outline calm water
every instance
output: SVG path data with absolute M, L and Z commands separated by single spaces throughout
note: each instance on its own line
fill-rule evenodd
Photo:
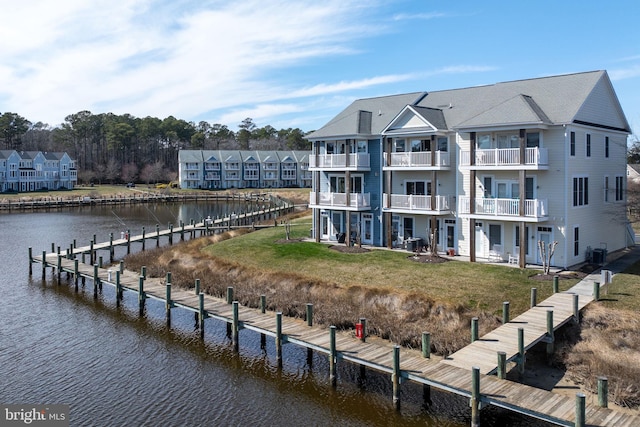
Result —
M 64 276 L 59 285 L 48 269 L 46 279 L 42 281 L 40 264 L 35 264 L 33 277 L 28 276 L 28 247 L 38 254 L 55 244 L 65 248 L 76 238 L 78 245 L 87 245 L 94 233 L 100 242 L 127 229 L 137 235 L 143 227 L 152 231 L 158 223 L 163 230 L 170 223 L 240 211 L 243 207 L 202 203 L 185 205 L 139 205 L 132 207 L 90 207 L 69 211 L 10 214 L 0 214 L 0 274 L 0 378 L 0 403 L 27 404 L 69 404 L 71 411 L 71 426 L 223 426 L 231 425 L 390 426 L 463 426 L 469 424 L 469 409 L 467 400 L 433 390 L 430 402 L 425 402 L 421 386 L 410 383 L 402 383 L 402 407 L 399 412 L 392 409 L 390 378 L 368 370 L 362 378 L 359 369 L 347 364 L 340 364 L 337 388 L 333 389 L 328 383 L 328 362 L 325 356 L 315 354 L 310 364 L 305 350 L 288 344 L 283 350 L 283 369 L 276 368 L 273 340 L 267 340 L 267 350 L 260 349 L 260 336 L 248 330 L 240 333 L 240 353 L 234 353 L 226 334 L 226 327 L 212 319 L 206 321 L 204 342 L 194 328 L 193 313 L 173 309 L 171 329 L 166 327 L 163 304 L 148 299 L 145 317 L 139 318 L 136 296 L 126 292 L 124 304 L 116 309 L 114 290 L 106 285 L 98 299 L 94 299 L 92 284 L 76 293 Z M 490 426 L 519 425 L 536 426 L 540 424 L 491 408 L 482 412 L 482 424 Z M 119 250 L 115 256 L 122 257 L 125 250 Z

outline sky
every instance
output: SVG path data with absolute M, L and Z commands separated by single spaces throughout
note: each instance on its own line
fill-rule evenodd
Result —
M 63 0 L 24 0 L 3 5 L 0 32 L 0 112 L 14 112 L 31 121 L 59 127 L 67 115 L 83 111 L 163 118 L 170 116 L 196 123 L 202 121 L 223 124 L 235 131 L 242 120 L 250 116 L 258 127 L 318 129 L 356 99 L 410 92 L 453 89 L 535 77 L 606 69 L 634 134 L 640 136 L 640 17 L 636 0 L 580 1 L 309 0 Z

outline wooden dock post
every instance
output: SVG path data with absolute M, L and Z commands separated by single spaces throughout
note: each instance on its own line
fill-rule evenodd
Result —
M 142 230 L 142 251 L 146 250 L 145 249 L 145 243 L 146 239 L 145 234 L 145 228 L 143 225 Z
M 234 351 L 237 352 L 239 351 L 239 305 L 238 301 L 233 301 L 233 310 L 232 333 L 232 340 Z
M 600 282 L 595 281 L 593 285 L 593 293 L 594 301 L 599 301 L 600 297 Z
M 195 294 L 198 295 L 200 294 L 200 279 L 195 279 L 195 285 L 194 283 L 195 290 Z
M 99 268 L 103 268 L 103 258 L 104 257 L 100 256 L 98 258 L 98 264 Z
M 396 410 L 400 410 L 400 346 L 395 345 L 393 349 L 393 363 L 392 386 L 392 390 L 393 396 L 392 398 L 393 404 Z
M 173 224 L 170 223 L 169 226 L 169 245 L 172 245 L 173 243 Z
M 200 335 L 201 339 L 204 339 L 204 322 L 206 315 L 204 308 L 204 294 L 205 293 L 201 292 L 198 294 L 199 298 L 199 314 L 198 318 L 199 322 Z
M 503 302 L 503 308 L 502 323 L 503 325 L 508 323 L 510 320 L 510 314 L 509 312 L 510 304 L 508 301 L 504 301 L 506 302 Z
M 144 313 L 145 300 L 144 285 L 145 276 L 141 276 L 139 277 L 138 290 L 139 310 L 139 314 L 141 317 Z
M 547 343 L 547 355 L 549 364 L 553 355 L 554 349 L 554 338 L 553 315 L 553 310 L 547 310 L 547 337 L 546 335 Z
M 537 304 L 537 288 L 531 288 L 530 304 L 530 308 L 532 308 L 536 306 Z
M 74 279 L 75 289 L 76 293 L 78 291 L 79 271 L 79 261 L 78 259 L 74 259 Z
M 90 245 L 89 257 L 90 259 L 90 264 L 94 264 L 94 255 L 95 257 L 94 248 L 94 240 L 91 240 Z
M 57 256 L 57 263 L 56 270 L 58 285 L 60 284 L 62 267 L 62 258 L 61 254 L 58 253 Z
M 332 325 L 330 327 L 330 337 L 329 360 L 329 379 L 332 386 L 335 387 L 337 383 L 336 372 L 337 351 L 336 346 L 336 326 Z
M 119 264 L 119 269 L 120 273 L 124 273 L 124 262 L 122 259 Z
M 159 247 L 160 235 L 160 231 L 159 224 L 156 224 L 156 237 L 155 235 L 156 243 L 156 247 Z
M 553 292 L 554 294 L 559 292 L 559 277 L 558 275 L 554 275 L 553 280 Z
M 171 320 L 171 310 L 172 306 L 171 293 L 171 272 L 167 272 L 166 275 L 166 280 L 165 284 L 166 288 L 165 301 L 166 316 L 167 326 L 170 326 Z
M 585 427 L 586 423 L 586 398 L 584 393 L 576 393 L 576 406 L 575 427 Z
M 309 303 L 307 303 L 306 306 L 306 318 L 307 324 L 309 327 L 313 326 L 313 304 Z
M 44 279 L 46 275 L 46 268 L 47 264 L 46 257 L 46 251 L 43 250 L 42 253 L 42 278 Z
M 607 377 L 600 376 L 597 383 L 598 395 L 598 405 L 603 408 L 608 408 L 608 381 Z
M 282 367 L 282 312 L 276 312 L 276 335 L 275 340 L 276 354 L 276 358 L 278 367 Z
M 497 367 L 497 377 L 500 379 L 506 379 L 506 352 L 502 351 L 498 351 L 497 354 L 497 358 L 498 362 Z
M 131 246 L 131 236 L 130 229 L 127 229 L 126 233 L 127 247 L 127 254 L 130 254 Z
M 29 247 L 28 249 L 29 267 L 29 276 L 33 275 L 32 274 L 32 268 L 33 258 L 32 251 L 32 247 Z
M 478 317 L 473 317 L 471 320 L 471 341 L 472 343 L 478 340 Z
M 367 324 L 366 318 L 362 317 L 359 319 L 361 326 L 362 324 L 362 335 L 360 339 L 362 343 L 366 342 L 367 330 L 366 324 Z
M 109 235 L 110 240 L 109 241 L 109 249 L 110 259 L 110 263 L 113 263 L 114 257 L 113 235 L 113 232 L 112 231 Z
M 144 278 L 142 279 L 146 279 L 146 266 L 142 266 L 141 269 L 141 276 Z
M 98 269 L 99 268 L 98 264 L 94 264 L 93 267 L 94 267 L 93 272 L 94 292 L 94 298 L 97 298 L 98 296 L 98 282 L 99 284 Z
M 266 308 L 266 295 L 261 295 L 260 298 L 260 309 L 262 314 L 265 314 Z
M 473 366 L 472 369 L 472 376 L 471 399 L 471 427 L 480 427 L 480 398 L 481 400 L 480 391 L 480 368 Z
M 573 294 L 573 322 L 576 324 L 580 323 L 579 322 L 579 295 L 577 294 Z
M 116 270 L 116 306 L 119 307 L 122 299 L 122 294 L 123 292 L 121 282 L 120 283 L 121 278 L 121 274 L 120 270 Z
M 430 358 L 431 340 L 431 336 L 430 332 L 423 332 L 422 335 L 422 354 L 423 358 Z
M 227 304 L 232 304 L 233 300 L 233 287 L 227 287 L 226 300 Z
M 524 328 L 520 327 L 518 329 L 518 371 L 520 376 L 524 375 L 525 367 L 525 361 L 526 359 L 524 345 Z

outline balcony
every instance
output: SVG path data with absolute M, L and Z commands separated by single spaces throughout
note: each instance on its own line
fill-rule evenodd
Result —
M 410 152 L 390 153 L 389 164 L 384 166 L 382 170 L 404 170 L 408 169 L 433 170 L 444 170 L 450 168 L 450 156 L 449 152 L 439 151 L 434 152 L 429 151 L 427 152 Z
M 218 172 L 209 172 L 205 174 L 205 180 L 216 180 L 214 181 L 220 180 L 220 173 Z
M 529 199 L 525 200 L 524 213 L 524 217 L 519 216 L 520 200 L 518 199 L 484 198 L 475 198 L 475 211 L 472 215 L 470 212 L 471 204 L 471 198 L 462 195 L 459 199 L 459 215 L 474 218 L 480 218 L 512 221 L 529 220 L 535 222 L 548 220 L 547 199 Z
M 186 170 L 197 170 L 199 169 L 199 165 L 196 163 L 187 163 L 185 169 Z
M 435 202 L 433 205 L 431 195 L 415 195 L 389 194 L 385 193 L 383 196 L 383 211 L 405 213 L 428 214 L 449 214 L 451 210 L 451 197 L 439 195 L 435 196 Z
M 310 160 L 309 169 L 322 170 L 342 170 L 365 171 L 370 171 L 370 155 L 365 153 L 356 153 L 354 154 L 328 154 L 315 156 L 311 155 Z
M 460 166 L 475 169 L 524 169 L 541 170 L 548 169 L 548 150 L 544 148 L 534 147 L 525 149 L 525 154 L 524 165 L 520 161 L 520 148 L 497 149 L 483 149 L 475 151 L 475 165 L 470 165 L 470 151 L 461 151 Z
M 277 171 L 278 169 L 278 165 L 274 163 L 265 163 L 267 164 L 263 164 L 263 169 L 266 171 Z
M 205 166 L 205 170 L 208 171 L 218 171 L 222 168 L 221 167 L 220 163 L 206 163 Z
M 311 192 L 310 195 L 310 208 L 339 208 L 345 210 L 367 210 L 371 208 L 370 201 L 370 193 L 350 193 L 350 202 L 347 206 L 347 193 Z M 318 197 L 316 200 L 316 194 Z

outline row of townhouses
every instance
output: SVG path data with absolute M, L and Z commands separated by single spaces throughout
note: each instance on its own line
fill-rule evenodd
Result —
M 309 169 L 309 159 L 310 151 L 259 151 L 207 150 L 179 150 L 179 183 L 181 188 L 218 189 L 245 188 L 274 188 L 293 187 L 310 188 L 312 183 L 312 175 Z
M 313 144 L 310 166 L 314 179 L 309 203 L 313 211 L 313 232 L 316 241 L 335 240 L 351 236 L 368 245 L 413 248 L 437 244 L 438 250 L 466 256 L 472 261 L 505 261 L 522 266 L 542 263 L 538 242 L 558 242 L 551 264 L 562 268 L 598 258 L 632 243 L 633 235 L 628 226 L 625 209 L 626 143 L 630 128 L 606 71 L 594 71 L 433 92 L 420 92 L 357 100 L 309 137 Z
M 77 185 L 77 173 L 75 161 L 71 159 L 67 153 L 59 152 L 0 150 L 0 192 L 24 192 L 45 190 L 72 189 Z

